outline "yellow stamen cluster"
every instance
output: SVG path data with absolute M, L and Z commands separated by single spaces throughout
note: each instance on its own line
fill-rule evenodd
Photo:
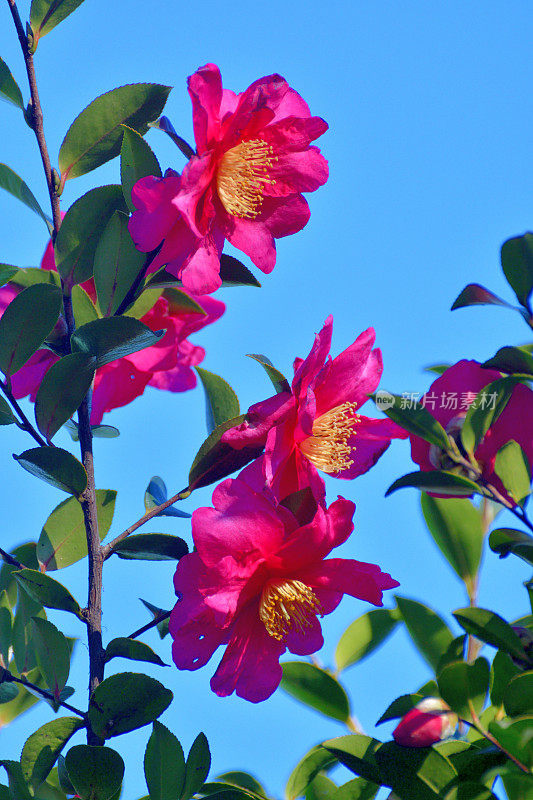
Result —
M 321 605 L 313 590 L 302 582 L 294 579 L 271 581 L 265 586 L 260 599 L 259 612 L 260 619 L 264 624 L 268 634 L 279 641 L 283 640 L 292 628 L 302 631 L 311 626 L 313 617 L 322 612 Z
M 349 468 L 355 462 L 350 457 L 355 447 L 348 443 L 360 418 L 354 413 L 357 406 L 354 402 L 346 402 L 315 419 L 312 430 L 314 434 L 299 444 L 301 452 L 320 470 L 327 473 L 338 473 Z
M 241 142 L 236 146 L 227 151 L 221 158 L 216 179 L 218 195 L 227 212 L 236 217 L 253 219 L 260 213 L 263 200 L 263 192 L 265 184 L 275 184 L 275 180 L 269 178 L 269 170 L 277 159 L 273 152 L 273 148 L 260 138 Z

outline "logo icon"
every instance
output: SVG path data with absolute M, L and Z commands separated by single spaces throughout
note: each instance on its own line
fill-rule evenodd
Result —
M 378 409 L 384 411 L 394 406 L 395 403 L 394 396 L 388 392 L 384 390 L 379 390 L 375 396 L 375 402 Z

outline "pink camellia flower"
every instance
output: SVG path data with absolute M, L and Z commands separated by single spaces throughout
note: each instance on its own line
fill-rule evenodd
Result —
M 140 320 L 152 330 L 166 329 L 166 334 L 154 345 L 105 365 L 97 370 L 94 381 L 91 415 L 91 424 L 100 424 L 104 413 L 128 404 L 143 393 L 147 385 L 175 392 L 181 392 L 196 387 L 196 376 L 192 368 L 201 363 L 205 356 L 205 349 L 188 341 L 188 336 L 220 318 L 225 310 L 225 304 L 211 297 L 193 298 L 205 311 L 205 315 L 177 308 L 163 295 L 157 299 L 154 305 Z M 50 366 L 60 357 L 48 349 L 39 349 L 12 377 L 13 395 L 18 399 L 28 395 L 33 403 L 43 377 Z M 0 316 L 19 290 L 15 286 L 8 285 L 0 289 Z M 55 270 L 53 248 L 50 242 L 45 251 L 41 264 L 42 269 Z M 82 285 L 93 301 L 97 301 L 94 280 L 90 279 Z M 64 325 L 60 319 L 59 326 Z
M 430 697 L 422 700 L 404 716 L 393 732 L 393 737 L 397 744 L 408 747 L 427 747 L 448 737 L 454 733 L 458 720 L 457 716 L 444 701 L 439 698 Z
M 322 647 L 323 639 L 318 617 L 333 612 L 345 593 L 377 605 L 382 605 L 382 590 L 398 586 L 397 582 L 375 565 L 342 558 L 325 559 L 332 549 L 345 542 L 353 529 L 354 504 L 340 497 L 327 509 L 317 505 L 311 519 L 298 519 L 285 507 L 274 503 L 251 482 L 245 481 L 246 469 L 238 479 L 226 479 L 213 491 L 213 508 L 200 508 L 193 512 L 192 529 L 196 550 L 180 559 L 174 580 L 178 600 L 170 619 L 170 631 L 173 638 L 173 659 L 179 669 L 195 670 L 205 665 L 219 645 L 228 645 L 210 686 L 218 696 L 228 696 L 234 691 L 243 698 L 256 703 L 268 698 L 280 683 L 282 671 L 278 658 L 287 650 L 298 655 L 309 655 Z
M 482 368 L 477 361 L 462 360 L 446 370 L 431 386 L 420 402 L 453 438 L 460 442 L 460 433 L 468 408 L 481 390 L 503 375 L 498 371 Z M 528 459 L 529 463 L 533 465 L 533 393 L 526 385 L 518 384 L 514 389 L 510 398 L 502 413 L 491 426 L 476 449 L 474 455 L 482 472 L 482 478 L 496 487 L 504 496 L 508 497 L 504 486 L 494 470 L 497 452 L 508 442 L 514 440 L 520 444 Z M 422 471 L 437 470 L 452 470 L 460 474 L 462 468 L 456 465 L 444 451 L 411 433 L 411 455 Z M 485 400 L 488 409 L 492 401 L 488 390 Z M 438 496 L 445 497 L 450 495 L 440 494 Z
M 146 253 L 163 241 L 163 246 L 150 269 L 155 269 L 166 264 L 169 271 L 181 278 L 185 287 L 196 294 L 210 293 L 220 286 L 219 261 L 225 239 L 249 256 L 257 267 L 266 273 L 272 272 L 276 259 L 275 239 L 298 232 L 307 224 L 310 214 L 309 207 L 301 192 L 313 191 L 326 182 L 328 175 L 327 162 L 312 142 L 327 130 L 327 123 L 319 117 L 312 117 L 305 101 L 278 74 L 260 78 L 239 94 L 223 88 L 219 68 L 208 63 L 188 79 L 188 86 L 193 108 L 193 120 L 197 154 L 192 156 L 180 176 L 169 170 L 164 178 L 146 177 L 137 182 L 132 192 L 132 200 L 137 210 L 130 219 L 130 232 L 137 247 Z
M 294 363 L 294 377 L 290 391 L 282 392 L 249 408 L 246 422 L 223 433 L 222 441 L 237 449 L 250 445 L 265 445 L 264 474 L 268 484 L 279 499 L 310 485 L 316 499 L 324 499 L 324 485 L 316 470 L 344 479 L 356 478 L 373 466 L 389 445 L 392 438 L 406 438 L 406 432 L 389 419 L 372 419 L 356 413 L 378 385 L 383 369 L 380 349 L 372 349 L 376 334 L 371 327 L 359 336 L 354 343 L 334 359 L 329 356 L 333 320 L 330 315 L 317 336 L 310 353 L 305 360 L 297 358 Z

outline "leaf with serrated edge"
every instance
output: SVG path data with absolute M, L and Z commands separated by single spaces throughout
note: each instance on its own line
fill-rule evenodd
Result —
M 80 618 L 82 618 L 80 606 L 66 587 L 51 577 L 38 571 L 25 568 L 14 572 L 14 576 L 18 582 L 34 601 L 48 608 L 52 608 L 67 611 L 74 614 Z
M 141 641 L 124 637 L 119 637 L 114 639 L 107 645 L 104 655 L 104 660 L 106 663 L 113 658 L 120 657 L 132 660 L 142 661 L 156 664 L 160 666 L 167 666 L 155 652 L 148 645 Z
M 55 763 L 60 752 L 72 735 L 84 725 L 84 721 L 78 717 L 65 717 L 52 720 L 39 728 L 28 738 L 24 745 L 21 756 L 21 765 L 23 776 L 35 791 L 48 776 Z
M 25 470 L 44 481 L 68 493 L 78 497 L 84 492 L 87 486 L 87 474 L 82 464 L 69 452 L 57 447 L 44 447 L 33 448 L 13 457 Z
M 23 203 L 38 215 L 44 221 L 49 233 L 51 233 L 53 228 L 51 220 L 45 213 L 35 197 L 23 179 L 6 164 L 0 163 L 0 188 L 4 190 Z
M 131 213 L 136 210 L 131 198 L 132 188 L 139 179 L 149 176 L 162 177 L 161 169 L 158 161 L 152 150 L 145 140 L 138 132 L 123 124 L 123 137 L 120 154 L 121 158 L 120 164 L 121 180 L 124 198 Z
M 182 747 L 175 735 L 159 722 L 155 721 L 153 725 L 153 730 L 147 745 L 144 758 L 144 771 L 151 800 L 178 800 L 182 794 L 185 778 L 185 760 Z
M 70 649 L 66 638 L 60 630 L 48 620 L 35 616 L 31 621 L 37 661 L 49 689 L 57 701 L 66 684 L 70 669 Z
M 204 783 L 208 775 L 211 763 L 211 756 L 207 739 L 203 733 L 199 733 L 191 747 L 187 758 L 186 765 L 185 779 L 181 797 L 181 800 L 189 800 L 201 787 Z

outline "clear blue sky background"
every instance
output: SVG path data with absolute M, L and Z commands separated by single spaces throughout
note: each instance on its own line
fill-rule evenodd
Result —
M 531 227 L 531 17 L 529 4 L 512 0 L 457 2 L 271 1 L 267 3 L 188 3 L 88 0 L 40 43 L 36 61 L 49 147 L 54 156 L 72 119 L 98 94 L 128 82 L 153 81 L 175 85 L 165 111 L 180 134 L 193 139 L 186 77 L 209 60 L 220 65 L 225 86 L 241 92 L 257 77 L 279 71 L 331 127 L 319 143 L 330 163 L 329 184 L 309 197 L 312 213 L 308 226 L 298 235 L 279 241 L 277 267 L 259 289 L 232 289 L 219 293 L 228 310 L 219 324 L 193 337 L 207 349 L 205 367 L 224 376 L 238 392 L 243 407 L 270 394 L 269 384 L 258 365 L 243 356 L 248 352 L 263 352 L 287 373 L 295 355 L 305 356 L 326 315 L 335 315 L 333 355 L 348 346 L 361 331 L 373 324 L 384 358 L 383 387 L 399 392 L 424 391 L 432 379 L 421 367 L 436 362 L 489 357 L 501 345 L 527 342 L 529 332 L 516 314 L 496 309 L 448 310 L 465 283 L 478 280 L 511 300 L 498 264 L 501 241 Z M 188 748 L 200 729 L 207 734 L 213 753 L 213 773 L 246 767 L 278 797 L 293 765 L 314 743 L 344 732 L 342 726 L 300 706 L 281 691 L 258 707 L 234 697 L 219 700 L 208 688 L 217 660 L 195 673 L 178 673 L 174 667 L 150 671 L 174 691 L 176 700 L 161 719 Z M 461 585 L 442 560 L 421 519 L 418 495 L 410 489 L 383 500 L 384 491 L 397 476 L 412 469 L 408 444 L 396 442 L 374 470 L 352 483 L 328 480 L 329 499 L 340 492 L 357 503 L 355 533 L 341 554 L 380 564 L 401 582 L 400 593 L 436 607 L 453 627 L 450 611 L 466 603 Z M 121 429 L 120 439 L 96 441 L 97 486 L 118 489 L 115 534 L 141 515 L 144 489 L 151 475 L 162 474 L 172 492 L 183 487 L 192 457 L 206 434 L 202 389 L 176 396 L 150 389 L 131 406 L 108 415 L 105 420 Z M 379 652 L 343 675 L 356 714 L 369 732 L 389 702 L 399 694 L 419 688 L 430 672 L 400 629 Z M 32 445 L 18 430 L 3 428 L 2 547 L 37 538 L 48 513 L 65 497 L 23 472 L 10 456 Z M 139 595 L 167 608 L 173 603 L 171 564 L 106 563 L 104 599 L 105 640 L 129 633 L 147 620 Z M 0 262 L 37 266 L 46 241 L 46 231 L 38 218 L 7 195 L 0 195 Z M 0 109 L 0 158 L 25 178 L 44 206 L 47 198 L 35 142 L 16 109 L 3 103 Z M 489 551 L 484 562 L 479 604 L 497 605 L 504 616 L 514 619 L 529 610 L 521 583 L 529 572 L 513 560 L 500 562 Z M 130 800 L 145 794 L 142 759 L 148 728 L 111 742 L 127 759 L 124 797 Z M 326 643 L 319 660 L 328 665 L 341 632 L 369 607 L 348 597 L 323 623 Z M 28 732 L 51 718 L 47 705 L 0 732 L 0 757 L 17 758 Z M 6 2 L 0 5 L 0 51 L 28 97 L 23 65 Z M 119 181 L 118 159 L 88 176 L 68 182 L 63 198 L 64 209 L 92 185 Z M 164 135 L 152 130 L 147 138 L 163 165 L 181 170 L 185 160 Z M 72 674 L 78 705 L 85 703 L 87 652 L 83 639 L 78 646 Z M 57 575 L 85 602 L 84 562 Z M 190 535 L 188 522 L 160 520 L 145 529 Z M 84 636 L 80 625 L 58 612 L 49 617 L 75 635 Z M 151 632 L 145 639 L 169 662 L 169 643 Z M 210 490 L 204 490 L 183 504 L 189 510 L 210 503 Z M 116 670 L 143 669 L 132 662 L 116 662 Z M 71 446 L 62 432 L 56 442 Z

